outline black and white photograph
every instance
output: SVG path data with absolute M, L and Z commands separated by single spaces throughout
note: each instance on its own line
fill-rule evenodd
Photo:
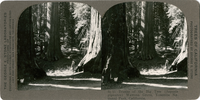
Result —
M 140 89 L 144 90 L 149 89 L 187 89 L 188 80 L 187 73 L 187 60 L 188 54 L 187 27 L 186 18 L 181 10 L 177 7 L 171 4 L 163 2 L 152 2 L 139 1 L 135 2 L 128 2 L 115 5 L 108 10 L 106 12 L 102 18 L 102 68 L 102 90 L 113 89 Z
M 144 1 L 140 0 L 81 0 L 77 1 L 68 0 L 54 1 L 56 0 L 44 1 L 34 1 L 21 0 L 5 1 L 0 2 L 0 48 L 0 90 L 1 94 L 0 99 L 11 100 L 25 100 L 32 99 L 41 100 L 45 99 L 52 100 L 128 100 L 181 99 L 181 100 L 192 99 L 198 99 L 200 92 L 200 72 L 199 68 L 200 63 L 199 59 L 200 51 L 199 45 L 200 41 L 199 27 L 200 15 L 199 2 L 196 0 L 170 0 L 161 0 L 157 1 L 149 0 Z
M 20 16 L 18 21 L 17 40 L 17 90 L 64 90 L 68 89 L 79 90 L 101 90 L 101 58 L 101 45 L 102 41 L 101 30 L 101 17 L 99 13 L 92 7 L 88 5 L 83 3 L 73 2 L 48 2 L 44 3 L 33 5 L 24 10 Z
M 18 67 L 18 90 L 47 90 L 74 89 L 83 90 L 130 89 L 187 89 L 187 84 L 188 80 L 187 75 L 187 51 L 188 47 L 187 34 L 187 26 L 186 19 L 182 11 L 174 5 L 162 2 L 150 2 L 139 1 L 135 2 L 128 2 L 115 5 L 108 10 L 101 19 L 100 15 L 94 8 L 82 3 L 70 2 L 50 2 L 34 5 L 26 9 L 20 16 L 18 24 L 18 43 L 17 47 Z

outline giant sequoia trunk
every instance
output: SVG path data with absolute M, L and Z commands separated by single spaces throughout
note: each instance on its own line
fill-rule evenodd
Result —
M 22 13 L 19 19 L 18 26 L 18 46 L 17 51 L 18 49 L 17 57 L 18 75 L 18 79 L 24 79 L 24 82 L 22 83 L 27 83 L 35 79 L 44 77 L 46 74 L 37 64 L 35 57 L 34 36 L 32 26 L 33 28 L 32 21 L 32 7 L 29 7 Z
M 187 26 L 186 19 L 184 19 L 184 27 L 182 31 L 181 31 L 183 36 L 183 40 L 182 38 L 183 43 L 181 48 L 181 52 L 180 53 L 172 63 L 171 66 L 170 70 L 174 70 L 187 72 L 187 60 L 188 50 L 188 46 L 187 31 Z
M 63 56 L 61 50 L 60 45 L 59 24 L 59 17 L 58 6 L 58 2 L 54 2 L 52 3 L 48 3 L 47 18 L 48 16 L 47 20 L 49 20 L 46 22 L 51 22 L 47 24 L 49 25 L 47 25 L 49 29 L 48 32 L 49 30 L 50 37 L 47 53 L 47 58 L 49 61 L 53 61 L 58 60 Z
M 120 82 L 124 79 L 128 78 L 129 77 L 138 77 L 140 74 L 138 70 L 131 64 L 128 58 L 128 49 L 127 34 L 126 19 L 125 4 L 121 4 L 113 7 L 107 11 L 102 20 L 102 29 L 103 35 L 102 48 L 102 65 L 103 69 L 102 76 L 103 79 L 102 79 L 104 83 L 110 82 L 114 79 L 116 82 Z
M 85 73 L 86 72 L 90 72 L 94 73 L 101 72 L 101 44 L 102 40 L 101 29 L 101 17 L 97 11 L 93 8 L 91 6 L 91 18 L 89 39 L 89 44 L 86 55 L 83 58 L 79 63 L 78 65 L 79 67 L 83 67 Z
M 144 37 L 142 45 L 141 56 L 143 60 L 153 59 L 156 55 L 155 47 L 154 38 L 154 33 L 153 29 L 154 23 L 154 18 L 153 14 L 154 16 L 153 7 L 153 2 L 146 2 L 146 6 L 145 17 L 144 16 L 145 20 L 144 35 Z

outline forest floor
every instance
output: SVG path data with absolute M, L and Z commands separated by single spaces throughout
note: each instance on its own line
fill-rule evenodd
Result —
M 124 81 L 120 84 L 115 83 L 107 84 L 103 86 L 102 85 L 102 90 L 113 89 L 128 89 L 126 90 L 133 89 L 187 89 L 188 87 L 187 88 L 188 79 L 186 74 L 182 72 L 177 72 L 175 71 L 168 74 L 162 75 L 142 75 L 141 77 L 132 79 L 128 79 Z
M 18 86 L 18 90 L 93 90 L 120 89 L 187 89 L 188 80 L 187 75 L 186 73 L 173 71 L 169 72 L 167 66 L 165 66 L 165 63 L 166 59 L 175 59 L 176 56 L 161 57 L 161 56 L 156 58 L 152 60 L 147 60 L 145 61 L 136 59 L 132 60 L 134 64 L 138 69 L 140 71 L 141 75 L 139 78 L 129 79 L 126 80 L 120 84 L 112 83 L 101 86 L 101 74 L 92 74 L 88 72 L 87 73 L 79 72 L 74 72 L 75 68 L 71 66 L 72 62 L 72 60 L 75 61 L 75 65 L 76 67 L 79 62 L 83 56 L 72 55 L 66 53 L 65 57 L 59 60 L 54 62 L 50 62 L 43 60 L 41 60 L 38 64 L 44 69 L 48 76 L 42 79 L 33 81 L 27 85 L 23 85 L 19 84 Z M 172 63 L 173 60 L 169 62 Z M 159 54 L 162 55 L 164 54 Z
M 33 81 L 30 83 L 25 85 L 23 84 L 19 84 L 18 86 L 18 90 L 68 90 L 66 89 L 75 90 L 101 90 L 101 74 L 93 74 L 86 72 L 87 73 L 80 72 L 76 72 L 74 71 L 76 68 L 78 64 L 83 57 L 83 56 L 76 52 L 63 52 L 64 56 L 63 58 L 57 61 L 51 62 L 44 60 L 43 59 L 39 60 L 38 65 L 46 72 L 47 76 L 45 78 Z M 75 63 L 72 67 L 72 61 L 76 62 Z
M 60 60 L 50 64 L 47 64 L 43 67 L 51 66 L 51 68 L 49 67 L 45 69 L 46 68 L 44 68 L 47 73 L 47 77 L 43 79 L 34 81 L 30 83 L 27 85 L 19 85 L 19 90 L 68 90 L 66 89 L 73 90 L 93 90 L 120 89 L 187 89 L 187 85 L 188 81 L 187 78 L 187 74 L 183 72 L 178 72 L 174 71 L 168 72 L 165 67 L 164 64 L 164 58 L 162 64 L 162 60 L 156 62 L 153 61 L 152 60 L 150 64 L 147 60 L 147 63 L 140 61 L 140 67 L 137 68 L 140 70 L 141 75 L 139 78 L 129 79 L 125 80 L 122 84 L 117 84 L 113 83 L 102 86 L 101 85 L 101 74 L 95 74 L 79 72 L 73 72 L 71 67 L 70 66 L 72 60 L 71 60 L 67 58 L 64 58 Z M 148 67 L 144 67 L 149 63 Z M 160 67 L 157 66 L 159 65 Z
M 102 90 L 111 89 L 186 89 L 188 88 L 187 83 L 188 85 L 188 80 L 187 73 L 184 72 L 170 71 L 169 72 L 169 68 L 171 64 L 176 57 L 177 55 L 175 54 L 171 51 L 166 51 L 159 49 L 158 51 L 157 49 L 158 56 L 155 58 L 151 60 L 142 60 L 136 59 L 133 57 L 132 56 L 131 61 L 136 68 L 140 71 L 141 76 L 138 78 L 129 79 L 125 80 L 120 84 L 116 83 L 107 84 L 102 86 Z M 166 62 L 167 59 L 169 62 L 166 66 Z
M 73 75 L 65 76 L 47 76 L 47 77 L 40 80 L 37 80 L 30 83 L 26 85 L 19 85 L 18 90 L 101 90 L 101 78 L 100 80 L 101 75 L 99 74 L 93 74 L 80 72 Z
M 102 86 L 102 90 L 111 89 L 187 89 L 188 80 L 187 73 L 183 72 L 171 71 L 167 70 L 170 69 L 165 66 L 165 62 L 166 58 L 157 58 L 157 59 L 146 61 L 139 60 L 138 62 L 134 64 L 140 72 L 141 76 L 138 78 L 128 79 L 122 82 L 121 84 L 113 83 Z

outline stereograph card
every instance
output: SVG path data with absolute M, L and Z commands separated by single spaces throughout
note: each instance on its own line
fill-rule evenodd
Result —
M 200 95 L 200 80 L 199 61 L 200 54 L 199 42 L 200 37 L 199 32 L 199 2 L 194 0 L 97 0 L 85 0 L 37 1 L 2 1 L 0 8 L 0 57 L 1 99 L 10 100 L 38 100 L 42 99 L 57 100 L 63 99 L 70 100 L 137 100 L 160 99 L 198 99 Z

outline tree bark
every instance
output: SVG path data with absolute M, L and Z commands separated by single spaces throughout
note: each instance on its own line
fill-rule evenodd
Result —
M 184 71 L 187 72 L 187 60 L 188 50 L 188 46 L 187 31 L 187 25 L 185 17 L 184 20 L 184 27 L 182 31 L 181 30 L 183 38 L 183 43 L 181 48 L 181 52 L 179 54 L 176 58 L 176 60 L 175 58 L 171 65 L 170 70 Z
M 58 60 L 63 56 L 61 51 L 60 44 L 60 40 L 59 25 L 59 19 L 60 21 L 59 17 L 58 6 L 58 2 L 54 2 L 52 3 L 48 3 L 48 5 L 49 9 L 48 9 L 47 13 L 51 15 L 48 17 L 50 17 L 48 21 L 50 21 L 50 30 L 49 28 L 50 38 L 47 52 L 47 59 L 50 61 L 54 61 Z
M 102 47 L 102 65 L 103 69 L 102 76 L 103 74 L 103 79 L 102 79 L 104 83 L 110 82 L 113 80 L 117 81 L 115 82 L 120 82 L 127 78 L 131 76 L 136 76 L 136 77 L 140 75 L 139 71 L 131 64 L 128 58 L 128 47 L 127 36 L 126 17 L 125 4 L 119 4 L 121 5 L 117 5 L 113 6 L 110 10 L 108 10 L 104 16 L 102 23 L 103 40 Z M 126 70 L 130 68 L 132 70 Z
M 154 33 L 153 28 L 154 24 L 153 7 L 153 2 L 146 2 L 146 6 L 145 17 L 145 24 L 144 37 L 142 45 L 141 56 L 143 60 L 153 59 L 156 55 L 155 47 L 154 38 Z
M 79 67 L 83 67 L 85 73 L 86 72 L 93 72 L 91 73 L 101 72 L 101 66 L 99 66 L 99 65 L 101 61 L 101 51 L 100 53 L 101 47 L 102 38 L 101 31 L 101 17 L 97 11 L 93 8 L 91 6 L 91 21 L 90 25 L 89 44 L 88 49 L 86 54 L 83 58 L 79 63 L 78 65 Z
M 24 79 L 24 83 L 27 83 L 35 79 L 41 78 L 47 75 L 46 74 L 38 65 L 37 67 L 35 56 L 35 44 L 33 31 L 32 26 L 33 28 L 32 17 L 32 7 L 29 7 L 22 13 L 19 19 L 18 28 L 18 46 L 17 50 L 18 50 L 17 56 L 18 62 L 17 61 L 18 71 L 18 79 Z M 18 81 L 19 83 L 19 80 Z

